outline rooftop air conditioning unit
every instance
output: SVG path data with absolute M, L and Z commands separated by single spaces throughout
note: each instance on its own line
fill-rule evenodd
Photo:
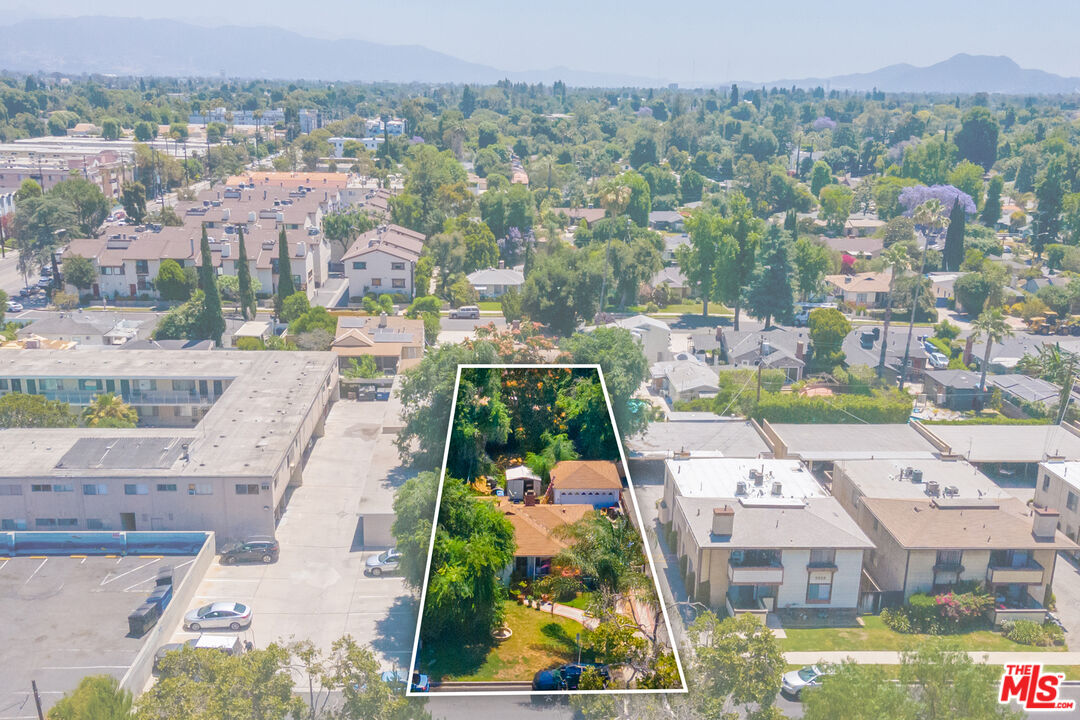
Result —
M 910 468 L 910 478 L 913 483 L 922 483 L 923 479 L 923 471 L 920 469 Z
M 944 487 L 944 495 L 947 497 L 955 497 L 959 495 L 959 491 L 958 487 L 954 485 Z
M 780 496 L 782 493 L 782 483 L 779 481 L 774 481 L 772 484 L 772 495 L 776 496 Z
M 748 491 L 748 487 L 746 481 L 738 481 L 736 488 L 736 496 L 746 495 Z
M 754 481 L 755 485 L 761 485 L 763 481 L 763 472 L 756 468 L 751 468 L 749 471 L 749 476 L 750 480 Z
M 939 495 L 939 482 L 931 480 L 926 483 L 926 493 L 931 496 L 935 496 L 935 497 Z

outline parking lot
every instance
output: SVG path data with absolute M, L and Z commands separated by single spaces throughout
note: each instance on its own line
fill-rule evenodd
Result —
M 360 505 L 369 494 L 393 494 L 393 486 L 403 480 L 392 443 L 395 435 L 383 432 L 383 415 L 397 410 L 395 403 L 339 401 L 333 406 L 327 419 L 325 436 L 317 440 L 303 472 L 303 484 L 293 490 L 277 532 L 281 558 L 274 564 L 221 565 L 214 561 L 197 590 L 192 607 L 224 599 L 250 604 L 254 613 L 252 625 L 243 635 L 261 648 L 272 642 L 308 639 L 327 651 L 334 640 L 348 634 L 372 646 L 384 667 L 408 665 L 418 606 L 398 576 L 366 577 L 363 572 L 366 559 L 382 548 L 362 548 L 357 541 Z M 176 643 L 196 635 L 177 628 L 172 641 Z
M 87 675 L 109 674 L 121 679 L 143 646 L 143 639 L 128 636 L 127 616 L 152 592 L 158 571 L 164 564 L 174 567 L 174 585 L 178 587 L 192 562 L 192 557 L 129 556 L 125 557 L 32 557 L 0 558 L 0 616 L 6 621 L 0 624 L 0 663 L 0 720 L 37 719 L 30 681 L 36 681 L 44 708 L 48 708 Z

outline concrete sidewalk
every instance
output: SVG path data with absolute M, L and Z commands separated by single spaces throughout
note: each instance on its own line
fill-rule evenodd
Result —
M 785 659 L 789 664 L 800 665 L 807 665 L 819 662 L 836 663 L 849 659 L 861 664 L 875 664 L 892 665 L 901 663 L 900 653 L 892 651 L 823 651 L 819 652 L 785 652 Z M 997 665 L 1016 664 L 1070 665 L 1080 665 L 1080 652 L 1055 652 L 1034 651 L 1030 652 L 969 652 L 968 654 L 974 661 Z

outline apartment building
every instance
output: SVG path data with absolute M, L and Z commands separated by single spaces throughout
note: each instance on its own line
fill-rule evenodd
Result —
M 18 188 L 25 179 L 33 179 L 47 191 L 60 182 L 74 177 L 82 177 L 99 186 L 106 198 L 119 199 L 122 184 L 131 179 L 134 168 L 134 154 L 131 148 L 121 146 L 104 149 L 100 148 L 101 139 L 53 138 L 36 138 L 31 141 L 0 143 L 0 188 Z
M 1056 553 L 1060 550 L 1077 550 L 1076 544 L 1057 531 L 1058 511 L 1028 505 L 998 487 L 966 461 L 933 459 L 839 461 L 834 468 L 831 492 L 877 547 L 868 555 L 863 593 L 864 611 L 905 602 L 912 594 L 943 592 L 964 583 L 984 584 L 996 599 L 992 615 L 994 622 L 1017 619 L 1043 620 L 1046 613 L 1043 604 L 1052 586 Z
M 369 294 L 393 293 L 412 298 L 414 294 L 414 278 L 415 266 L 421 254 L 426 236 L 397 225 L 391 224 L 376 228 L 359 236 L 341 258 L 349 284 L 349 292 L 352 297 L 362 297 Z
M 1075 461 L 1043 462 L 1039 467 L 1034 500 L 1036 506 L 1051 509 L 1059 513 L 1057 527 L 1062 532 L 1071 540 L 1080 543 L 1080 462 Z
M 77 411 L 103 392 L 115 392 L 139 412 L 140 423 L 136 429 L 77 428 L 4 430 L 0 435 L 0 527 L 4 530 L 213 530 L 222 543 L 253 534 L 274 535 L 275 522 L 284 508 L 287 486 L 300 483 L 305 453 L 321 431 L 330 405 L 338 395 L 336 358 L 332 353 L 136 350 L 117 352 L 72 352 L 44 350 L 8 350 L 0 374 L 0 393 L 28 392 L 71 403 Z
M 801 463 L 793 460 L 692 457 L 681 452 L 665 463 L 664 493 L 658 517 L 666 530 L 674 533 L 674 544 L 694 599 L 730 613 L 755 613 L 764 621 L 769 613 L 776 613 L 785 626 L 844 625 L 855 623 L 864 553 L 873 549 L 873 543 Z

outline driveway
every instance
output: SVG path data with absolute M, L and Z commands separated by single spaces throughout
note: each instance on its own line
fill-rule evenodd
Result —
M 1059 553 L 1057 557 L 1054 570 L 1053 587 L 1056 603 L 1056 614 L 1066 628 L 1066 640 L 1070 650 L 1080 651 L 1080 568 L 1075 561 L 1068 560 L 1064 555 Z
M 368 578 L 363 573 L 365 560 L 379 550 L 362 550 L 355 544 L 361 496 L 372 487 L 381 488 L 377 458 L 387 455 L 382 445 L 393 441 L 393 434 L 383 434 L 383 416 L 392 403 L 337 401 L 327 417 L 325 435 L 316 442 L 303 472 L 303 484 L 293 490 L 276 533 L 281 549 L 278 563 L 230 566 L 211 565 L 197 592 L 197 603 L 228 599 L 252 604 L 254 619 L 248 638 L 261 648 L 272 642 L 307 639 L 327 651 L 333 641 L 347 634 L 372 647 L 384 668 L 408 665 L 418 605 L 399 577 Z M 173 641 L 180 642 L 193 634 L 177 631 Z

